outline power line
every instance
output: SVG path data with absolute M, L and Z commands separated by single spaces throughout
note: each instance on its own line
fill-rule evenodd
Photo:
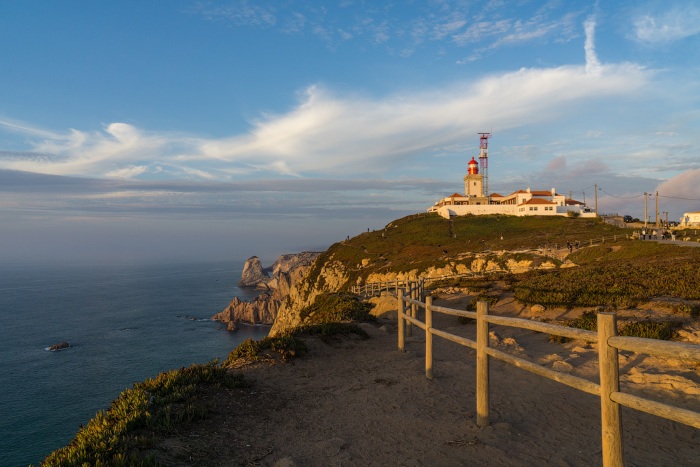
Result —
M 700 199 L 698 198 L 692 198 L 676 197 L 660 195 L 658 195 L 659 197 L 673 199 L 685 200 L 694 201 L 700 201 Z
M 607 195 L 613 197 L 613 198 L 624 199 L 633 199 L 645 196 L 644 194 L 637 195 L 628 197 L 622 197 L 613 195 L 607 192 L 603 189 L 599 187 L 599 189 Z

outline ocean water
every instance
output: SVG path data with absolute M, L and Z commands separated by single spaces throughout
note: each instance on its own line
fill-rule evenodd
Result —
M 236 332 L 228 332 L 222 324 L 208 319 L 224 308 L 233 297 L 252 298 L 254 291 L 237 289 L 236 285 L 243 265 L 243 261 L 234 263 L 119 266 L 0 266 L 0 457 L 0 466 L 22 466 L 39 463 L 48 453 L 69 443 L 81 424 L 85 424 L 100 410 L 105 409 L 120 392 L 138 382 L 167 370 L 223 358 L 242 341 L 248 338 L 260 339 L 267 335 L 268 327 L 243 326 Z M 47 347 L 66 340 L 72 348 L 51 353 Z

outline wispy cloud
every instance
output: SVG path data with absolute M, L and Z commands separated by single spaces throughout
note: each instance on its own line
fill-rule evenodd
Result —
M 596 23 L 594 17 L 589 17 L 584 24 L 586 38 L 584 47 L 585 51 L 586 65 L 586 72 L 590 74 L 599 74 L 601 71 L 601 65 L 596 54 L 595 47 L 595 29 Z
M 261 116 L 247 133 L 217 139 L 201 138 L 142 130 L 130 124 L 113 123 L 93 132 L 73 130 L 46 138 L 36 137 L 27 154 L 49 154 L 56 157 L 0 158 L 0 168 L 66 175 L 129 178 L 177 177 L 228 181 L 234 172 L 313 177 L 327 175 L 361 176 L 390 173 L 394 164 L 431 154 L 443 148 L 457 143 L 486 125 L 497 124 L 501 131 L 538 121 L 554 120 L 573 103 L 632 95 L 649 82 L 652 73 L 634 64 L 600 64 L 594 54 L 592 36 L 588 36 L 586 50 L 587 65 L 523 69 L 436 89 L 397 94 L 377 99 L 340 94 L 319 86 L 311 86 L 301 95 L 299 104 L 287 113 Z M 596 73 L 591 73 L 591 64 L 595 65 Z
M 700 7 L 695 3 L 691 3 L 684 6 L 670 6 L 657 13 L 647 13 L 638 16 L 634 21 L 635 38 L 640 42 L 652 45 L 671 42 L 683 39 L 695 35 L 700 34 Z
M 412 5 L 413 16 L 407 17 L 407 10 L 399 4 L 381 4 L 365 1 L 325 4 L 321 7 L 303 2 L 252 2 L 248 0 L 234 0 L 227 2 L 200 2 L 190 10 L 208 20 L 225 22 L 236 28 L 278 29 L 283 34 L 307 35 L 314 36 L 333 51 L 342 43 L 351 40 L 386 48 L 388 52 L 407 57 L 420 47 L 435 44 L 460 48 L 475 47 L 479 50 L 471 54 L 474 58 L 507 45 L 511 46 L 548 38 L 554 41 L 567 41 L 577 36 L 576 24 L 579 13 L 559 11 L 556 2 L 547 3 L 525 20 L 516 17 L 511 4 L 498 1 L 480 3 L 457 1 L 435 1 Z

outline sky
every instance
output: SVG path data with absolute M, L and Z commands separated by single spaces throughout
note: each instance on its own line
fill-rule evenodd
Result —
M 661 217 L 677 221 L 684 212 L 700 210 L 700 3 L 691 0 L 577 1 L 424 1 L 170 0 L 103 2 L 88 1 L 0 0 L 0 261 L 13 262 L 240 260 L 255 255 L 269 263 L 282 253 L 325 249 L 333 243 L 426 209 L 442 197 L 462 190 L 468 161 L 478 154 L 478 132 L 489 132 L 489 191 L 507 194 L 519 189 L 555 190 L 593 206 L 597 186 L 599 212 L 644 216 L 645 201 L 653 219 L 657 200 Z

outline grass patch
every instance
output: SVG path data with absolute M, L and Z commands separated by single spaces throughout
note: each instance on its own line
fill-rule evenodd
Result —
M 85 426 L 80 428 L 74 439 L 65 447 L 55 451 L 45 458 L 41 465 L 54 466 L 108 465 L 112 466 L 156 465 L 155 458 L 138 455 L 139 450 L 151 447 L 157 434 L 174 432 L 178 424 L 189 422 L 206 416 L 207 410 L 205 404 L 198 396 L 204 384 L 231 387 L 243 387 L 246 383 L 242 375 L 235 375 L 213 362 L 203 365 L 194 365 L 160 374 L 156 377 L 137 384 L 124 391 L 111 404 L 107 411 L 101 411 Z
M 490 307 L 496 304 L 499 300 L 498 296 L 487 295 L 482 292 L 474 297 L 466 307 L 466 311 L 476 311 L 477 303 L 479 301 L 487 301 L 489 306 Z
M 629 308 L 657 297 L 669 296 L 686 300 L 700 300 L 700 290 L 697 286 L 700 281 L 700 249 L 679 247 L 651 242 L 627 242 L 615 248 L 603 246 L 582 249 L 569 257 L 581 267 L 552 271 L 537 271 L 521 275 L 514 286 L 515 298 L 523 304 L 540 304 L 553 307 L 615 306 L 621 308 Z M 689 309 L 690 314 L 699 312 Z
M 624 336 L 647 338 L 665 340 L 671 339 L 675 334 L 678 329 L 682 327 L 682 322 L 678 321 L 656 321 L 644 320 L 646 321 L 632 322 L 622 325 L 619 331 L 619 335 Z
M 682 327 L 683 322 L 675 320 L 660 321 L 644 320 L 640 321 L 618 322 L 618 335 L 623 336 L 668 340 L 672 338 L 677 330 Z M 597 313 L 593 311 L 586 311 L 578 318 L 566 321 L 564 325 L 570 327 L 597 332 Z M 553 335 L 549 335 L 550 342 L 563 343 L 571 341 L 571 338 Z
M 313 304 L 305 308 L 300 311 L 300 317 L 305 324 L 311 324 L 334 323 L 352 321 L 376 321 L 376 317 L 370 314 L 373 305 L 366 303 L 360 301 L 357 296 L 347 293 L 326 293 L 318 295 Z

